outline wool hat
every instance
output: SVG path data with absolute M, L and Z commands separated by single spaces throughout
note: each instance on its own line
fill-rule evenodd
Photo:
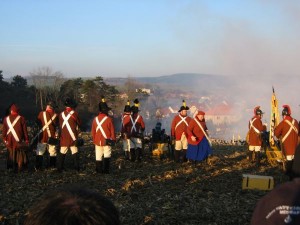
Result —
M 291 115 L 291 110 L 289 105 L 285 105 L 281 106 L 283 107 L 282 113 L 283 117 L 285 115 L 289 115 L 287 116 Z
M 182 106 L 180 108 L 178 112 L 181 112 L 183 110 L 189 110 L 189 108 L 190 107 L 186 106 L 186 103 L 184 99 L 182 102 Z
M 131 112 L 130 101 L 128 100 L 124 108 L 124 112 L 129 112 L 127 113 Z
M 294 180 L 282 184 L 276 187 L 269 193 L 259 200 L 252 215 L 251 225 L 263 225 L 267 224 L 270 225 L 274 224 L 279 225 L 293 225 L 300 224 L 300 178 L 295 178 Z
M 10 111 L 17 113 L 19 112 L 19 108 L 16 104 L 12 104 L 10 107 Z
M 102 112 L 107 112 L 112 109 L 110 107 L 109 108 L 106 102 L 104 97 L 102 97 L 102 98 L 98 106 L 99 106 L 99 111 Z
M 206 113 L 202 111 L 198 111 L 197 115 L 203 115 L 204 117 L 205 114 Z

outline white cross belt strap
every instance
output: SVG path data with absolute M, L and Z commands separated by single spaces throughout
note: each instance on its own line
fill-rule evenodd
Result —
M 134 129 L 136 133 L 137 132 L 136 125 L 137 122 L 140 116 L 139 114 L 135 120 L 134 122 L 132 116 L 130 116 L 131 121 L 133 125 L 131 129 L 131 134 Z
M 187 117 L 183 117 L 180 115 L 178 116 L 182 119 L 176 124 L 175 129 L 175 131 L 177 127 L 183 122 L 187 125 L 185 126 L 188 126 L 188 124 L 186 120 Z
M 62 117 L 64 121 L 63 122 L 62 127 L 63 129 L 65 125 L 66 126 L 73 141 L 77 140 L 76 139 L 74 134 L 72 130 L 68 121 L 70 117 L 71 117 L 74 112 L 73 109 L 66 117 L 63 111 L 62 113 Z
M 294 126 L 295 121 L 293 118 L 292 123 L 290 121 L 286 120 L 283 120 L 288 124 L 289 124 L 290 127 L 288 131 L 282 139 L 282 142 L 284 142 L 291 132 L 293 129 L 296 133 L 297 134 L 298 134 L 298 130 L 295 126 L 295 124 Z
M 12 133 L 13 136 L 16 141 L 18 142 L 20 141 L 18 136 L 14 128 L 14 127 L 20 118 L 20 115 L 18 115 L 13 122 L 12 124 L 9 117 L 9 115 L 6 120 L 8 125 L 9 129 L 7 132 L 7 136 L 10 133 Z
M 209 144 L 212 148 L 212 143 L 207 134 L 204 130 L 202 126 L 198 121 L 197 119 L 194 119 L 204 134 L 209 143 Z
M 46 128 L 47 130 L 48 137 L 51 137 L 51 135 L 50 131 L 49 126 L 54 119 L 56 118 L 56 114 L 55 113 L 49 121 L 47 121 L 46 112 L 45 110 L 43 113 L 44 124 L 45 124 L 40 132 L 44 131 Z
M 250 120 L 250 130 L 252 127 L 254 131 L 258 134 L 260 134 L 260 131 L 253 125 L 254 121 L 258 118 L 254 118 L 253 120 Z
M 99 129 L 101 133 L 104 138 L 107 139 L 107 136 L 103 129 L 102 125 L 104 122 L 108 117 L 106 116 L 99 122 L 98 116 L 97 118 L 96 116 L 96 122 L 97 124 L 96 133 Z

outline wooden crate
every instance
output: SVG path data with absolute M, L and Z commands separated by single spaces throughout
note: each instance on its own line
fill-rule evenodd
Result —
M 242 189 L 249 189 L 268 190 L 272 190 L 274 187 L 274 180 L 272 176 L 263 176 L 257 175 L 243 174 Z

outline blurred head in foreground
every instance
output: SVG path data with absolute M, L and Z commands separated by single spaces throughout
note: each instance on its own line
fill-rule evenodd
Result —
M 24 222 L 24 225 L 41 225 L 39 224 L 48 225 L 119 225 L 120 223 L 118 210 L 110 200 L 96 192 L 91 190 L 76 186 L 71 186 L 49 192 L 36 202 L 29 210 Z

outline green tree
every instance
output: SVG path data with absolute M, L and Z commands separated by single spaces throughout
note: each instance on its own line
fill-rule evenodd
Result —
M 15 75 L 17 76 L 14 76 L 11 83 L 12 87 L 17 88 L 26 88 L 27 86 L 27 80 L 20 75 Z

